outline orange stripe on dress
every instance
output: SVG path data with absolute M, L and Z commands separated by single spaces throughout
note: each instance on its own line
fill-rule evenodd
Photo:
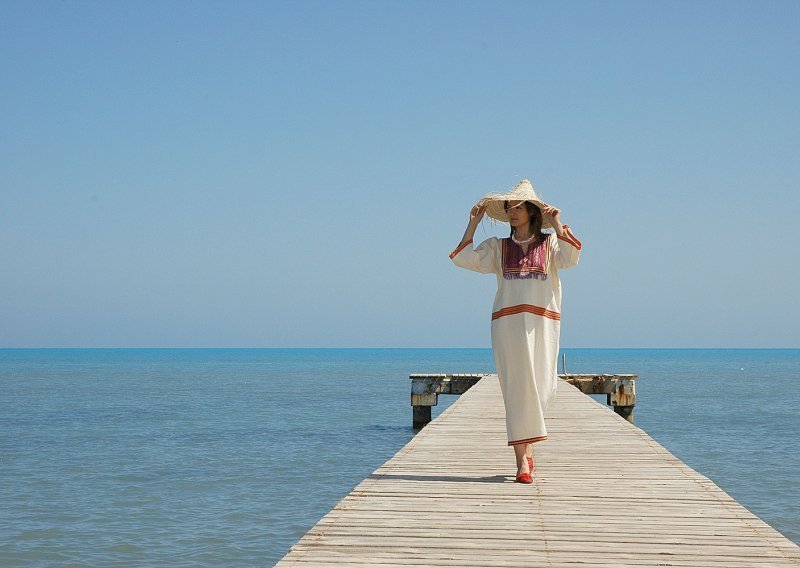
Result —
M 579 250 L 582 248 L 582 243 L 576 238 L 567 225 L 564 225 L 563 227 L 567 233 L 565 235 L 557 234 L 558 238 L 570 244 Z
M 559 313 L 541 307 L 528 304 L 522 304 L 520 305 L 507 307 L 497 311 L 492 314 L 492 320 L 495 320 L 501 317 L 523 313 L 530 313 L 557 321 L 561 319 Z
M 453 251 L 448 255 L 451 259 L 453 258 L 467 246 L 471 244 L 474 241 L 471 239 L 469 240 L 458 247 Z
M 532 438 L 520 440 L 509 441 L 508 444 L 509 446 L 521 444 L 534 443 L 541 441 L 548 440 L 548 435 Z

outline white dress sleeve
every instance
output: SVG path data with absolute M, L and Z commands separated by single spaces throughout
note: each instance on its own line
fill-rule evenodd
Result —
M 473 249 L 472 244 L 472 240 L 467 241 L 448 255 L 456 266 L 484 273 L 496 273 L 500 271 L 500 254 L 499 239 L 493 237 L 484 241 L 477 247 Z
M 575 237 L 568 225 L 562 225 L 565 231 L 564 235 L 557 234 L 557 239 L 554 239 L 553 253 L 556 266 L 559 269 L 566 269 L 577 265 L 580 257 L 580 253 L 582 246 L 581 242 Z

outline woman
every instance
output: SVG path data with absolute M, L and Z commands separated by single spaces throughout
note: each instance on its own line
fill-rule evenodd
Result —
M 507 193 L 487 195 L 472 208 L 468 225 L 460 244 L 449 256 L 457 266 L 485 273 L 497 274 L 498 289 L 494 302 L 491 327 L 492 345 L 496 367 L 505 405 L 508 444 L 514 448 L 517 468 L 516 482 L 531 483 L 533 470 L 532 444 L 547 439 L 544 413 L 557 388 L 557 363 L 560 331 L 561 289 L 558 271 L 578 264 L 581 243 L 560 220 L 561 211 L 541 201 L 529 180 L 523 180 Z M 505 239 L 489 238 L 475 248 L 471 247 L 475 230 L 486 212 L 494 219 L 511 224 L 511 236 Z M 542 232 L 542 228 L 553 228 L 555 233 Z

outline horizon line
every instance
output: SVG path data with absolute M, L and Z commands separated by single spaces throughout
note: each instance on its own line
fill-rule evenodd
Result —
M 0 346 L 0 351 L 19 350 L 473 350 L 478 349 L 491 351 L 491 346 L 475 347 L 417 347 L 397 346 L 389 347 L 385 346 L 347 347 L 315 346 L 176 346 L 36 346 L 14 347 Z M 641 346 L 637 347 L 623 346 L 604 346 L 602 347 L 560 347 L 560 350 L 648 350 L 654 349 L 663 350 L 798 350 L 800 347 L 786 347 L 720 346 L 685 347 L 667 346 Z

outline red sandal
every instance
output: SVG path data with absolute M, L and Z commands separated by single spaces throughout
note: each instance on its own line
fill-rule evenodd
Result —
M 526 484 L 531 484 L 533 481 L 532 477 L 530 473 L 521 473 L 516 476 L 516 482 Z

